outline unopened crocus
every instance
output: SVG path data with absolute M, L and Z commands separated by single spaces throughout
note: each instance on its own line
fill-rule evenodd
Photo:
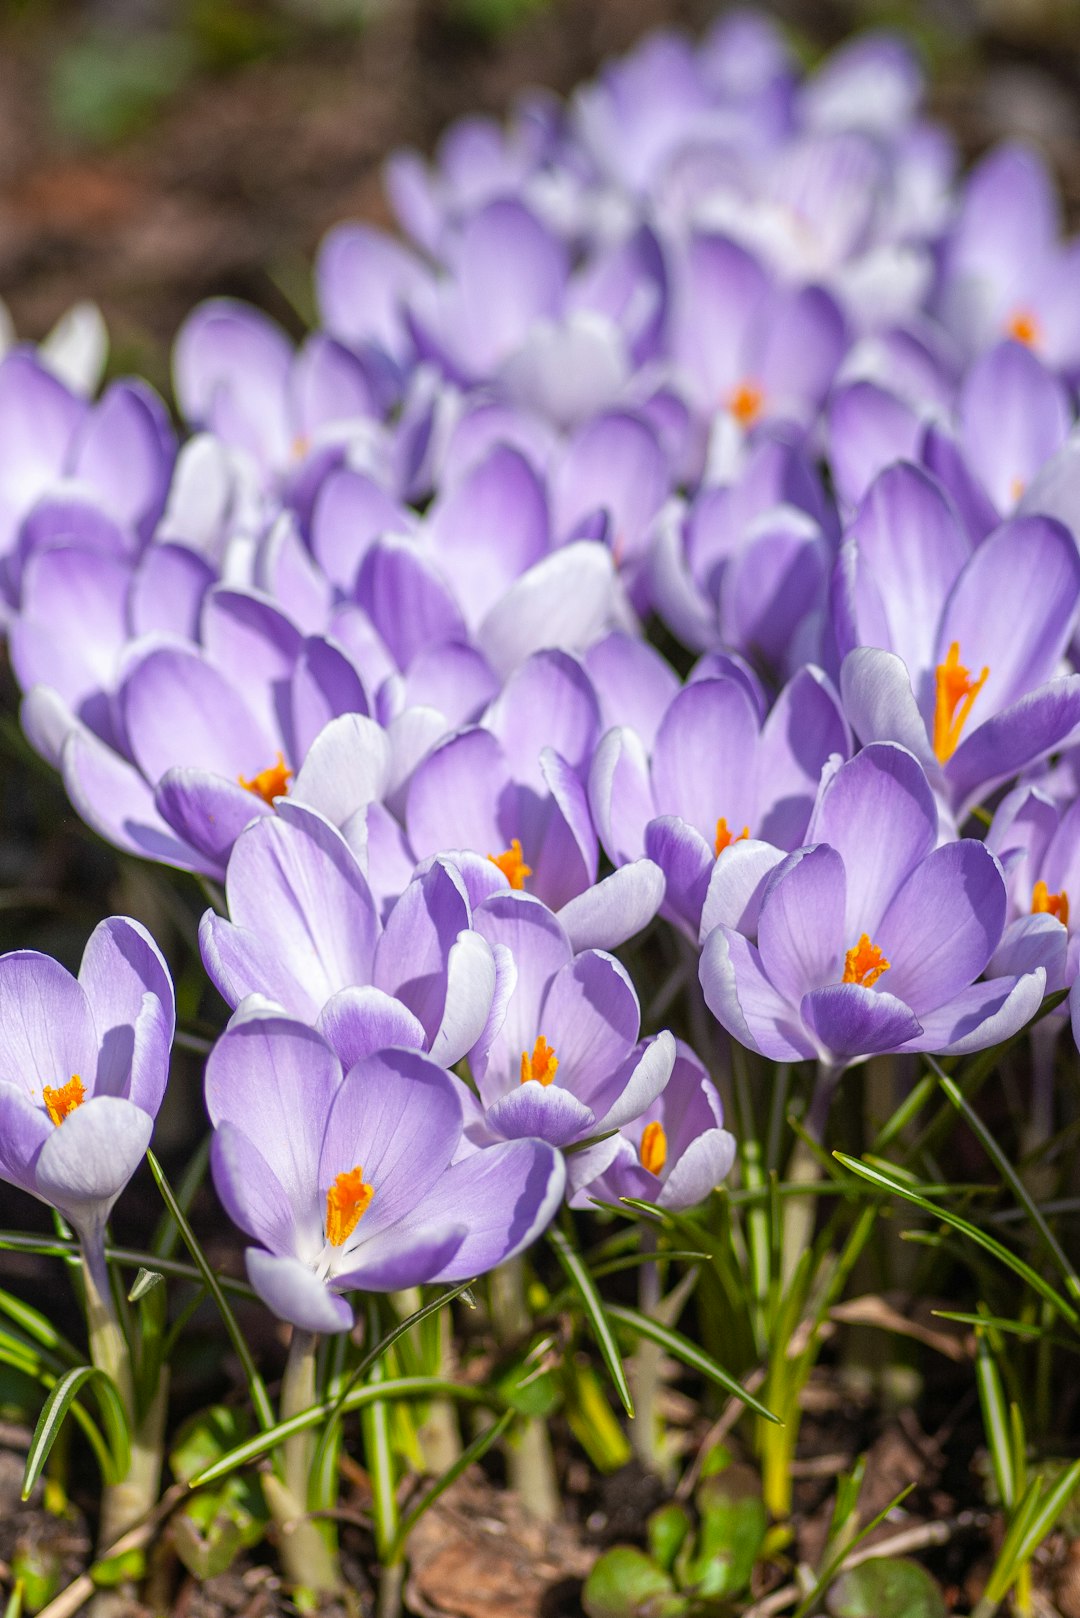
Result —
M 568 1158 L 568 1193 L 571 1206 L 587 1208 L 595 1198 L 613 1203 L 624 1197 L 634 1197 L 677 1211 L 698 1205 L 726 1178 L 734 1161 L 735 1139 L 723 1126 L 723 1111 L 718 1093 L 701 1062 L 687 1044 L 678 1040 L 676 1058 L 666 1087 L 639 1117 L 622 1126 L 614 1135 Z
M 504 950 L 513 962 L 512 989 L 484 1038 L 470 1053 L 470 1066 L 479 1097 L 469 1113 L 467 1132 L 476 1143 L 535 1136 L 561 1148 L 620 1126 L 641 1114 L 667 1084 L 675 1055 L 674 1039 L 666 1031 L 650 1041 L 640 1042 L 640 1008 L 634 988 L 621 962 L 605 951 L 590 948 L 575 954 L 567 933 L 549 909 L 527 893 L 503 891 L 483 901 L 474 908 L 474 925 L 498 953 Z
M 333 824 L 303 805 L 284 802 L 276 815 L 258 820 L 238 837 L 225 875 L 229 920 L 208 910 L 200 927 L 200 943 L 207 972 L 231 1008 L 253 993 L 321 1029 L 347 1067 L 358 1037 L 355 1026 L 382 1020 L 384 1044 L 424 1049 L 444 1065 L 454 1065 L 483 1033 L 496 991 L 496 963 L 489 943 L 471 928 L 471 909 L 462 879 L 449 861 L 437 860 L 410 882 L 382 921 L 369 885 L 353 852 Z
M 896 1051 L 968 1052 L 999 1043 L 1027 1023 L 1041 1004 L 1047 975 L 1042 967 L 983 978 L 1006 926 L 1006 892 L 1001 867 L 986 845 L 970 838 L 938 845 L 938 817 L 934 795 L 917 760 L 902 747 L 877 743 L 836 769 L 823 785 L 807 835 L 809 844 L 770 866 L 748 855 L 726 871 L 725 905 L 713 894 L 718 922 L 705 940 L 699 974 L 707 1003 L 721 1024 L 742 1043 L 776 1061 L 815 1058 L 837 1069 L 873 1054 Z
M 100 1290 L 104 1275 L 104 1229 L 113 1205 L 144 1157 L 166 1084 L 174 1025 L 174 997 L 170 975 L 155 942 L 140 924 L 123 916 L 102 921 L 88 939 L 77 979 L 51 957 L 30 950 L 0 956 L 0 1176 L 57 1209 L 78 1233 Z
M 392 1291 L 429 1282 L 464 1280 L 482 1273 L 522 1250 L 546 1227 L 561 1201 L 566 1177 L 560 1155 L 540 1140 L 519 1140 L 455 1159 L 462 1141 L 461 1082 L 420 1051 L 381 1048 L 377 1041 L 345 1069 L 319 1032 L 257 1006 L 241 1007 L 207 1059 L 206 1100 L 214 1130 L 211 1161 L 215 1187 L 232 1220 L 257 1243 L 245 1252 L 249 1280 L 276 1315 L 307 1331 L 336 1333 L 350 1329 L 354 1312 L 342 1294 L 360 1290 Z
M 846 715 L 860 741 L 896 740 L 916 755 L 953 812 L 964 813 L 996 784 L 1006 781 L 1066 742 L 1080 722 L 1080 676 L 1061 672 L 1061 660 L 1074 632 L 1080 600 L 1080 558 L 1073 536 L 1055 519 L 1032 515 L 1007 521 L 974 548 L 938 483 L 913 466 L 900 462 L 876 479 L 843 543 L 833 587 L 834 626 L 841 656 L 840 689 Z

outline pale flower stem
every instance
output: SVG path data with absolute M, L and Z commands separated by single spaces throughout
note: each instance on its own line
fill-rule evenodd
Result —
M 263 1481 L 267 1502 L 279 1532 L 278 1545 L 283 1569 L 290 1586 L 305 1600 L 339 1592 L 342 1584 L 337 1555 L 321 1525 L 313 1521 L 308 1512 L 309 1481 L 316 1439 L 313 1429 L 294 1434 L 283 1444 L 283 1481 L 269 1477 Z M 311 1407 L 316 1401 L 315 1361 L 318 1340 L 315 1334 L 294 1328 L 282 1384 L 280 1414 L 283 1421 Z
M 801 1256 L 812 1240 L 816 1213 L 817 1198 L 813 1194 L 805 1196 L 791 1196 L 786 1200 L 783 1223 L 781 1266 L 783 1287 L 787 1289 Z M 839 1069 L 819 1061 L 816 1071 L 813 1092 L 805 1121 L 806 1133 L 817 1143 L 821 1143 L 839 1076 Z M 800 1137 L 795 1144 L 788 1167 L 788 1181 L 812 1187 L 821 1180 L 821 1169 L 816 1157 Z
M 548 1428 L 541 1419 L 526 1416 L 520 1423 L 516 1438 L 507 1444 L 506 1454 L 509 1479 L 529 1514 L 540 1522 L 555 1522 L 560 1514 L 560 1500 Z M 528 1333 L 531 1320 L 525 1296 L 523 1260 L 519 1256 L 507 1261 L 492 1272 L 490 1293 L 493 1319 L 497 1336 L 504 1345 L 516 1343 Z
M 658 1400 L 661 1383 L 662 1348 L 650 1340 L 641 1338 L 630 1363 L 630 1375 L 634 1395 L 636 1420 L 631 1424 L 631 1436 L 634 1450 L 643 1464 L 651 1470 L 662 1473 L 666 1470 L 663 1448 L 663 1435 Z M 651 1260 L 639 1269 L 639 1306 L 641 1313 L 657 1319 L 660 1300 L 660 1277 L 656 1260 Z M 642 1231 L 643 1250 L 656 1251 L 656 1231 L 647 1226 Z

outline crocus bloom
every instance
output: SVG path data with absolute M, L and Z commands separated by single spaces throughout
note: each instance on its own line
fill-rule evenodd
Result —
M 880 744 L 868 747 L 825 780 L 807 835 L 810 843 L 770 867 L 749 853 L 727 870 L 727 915 L 706 938 L 699 971 L 705 998 L 717 1019 L 742 1043 L 779 1062 L 813 1057 L 836 1068 L 885 1051 L 969 1052 L 1000 1042 L 1025 1025 L 1041 1004 L 1046 976 L 1043 968 L 981 980 L 1002 937 L 1006 916 L 1005 882 L 997 859 L 983 843 L 969 839 L 937 845 L 938 819 L 934 796 L 916 758 L 899 746 Z
M 647 1042 L 639 1042 L 640 1007 L 626 969 L 610 954 L 593 948 L 575 954 L 560 921 L 539 900 L 520 892 L 500 892 L 481 902 L 474 910 L 474 925 L 498 953 L 504 949 L 513 961 L 512 991 L 504 1002 L 504 1013 L 469 1055 L 479 1100 L 470 1111 L 468 1134 L 476 1142 L 534 1136 L 562 1147 L 616 1127 L 638 1116 L 661 1092 L 670 1075 L 675 1053 L 674 1039 L 666 1032 Z
M 77 979 L 49 956 L 23 950 L 0 957 L 0 1176 L 59 1210 L 77 1231 L 92 1262 L 112 1207 L 145 1154 L 167 1079 L 174 1026 L 174 999 L 171 978 L 155 942 L 140 924 L 122 916 L 102 921 L 88 939 Z
M 1006 796 L 996 810 L 985 840 L 1003 865 L 1008 896 L 1008 924 L 995 958 L 995 971 L 1021 970 L 1036 963 L 1046 966 L 1048 993 L 1071 985 L 1080 970 L 1080 798 L 1063 807 L 1037 786 L 1022 785 Z
M 848 756 L 851 742 L 836 695 L 820 671 L 807 666 L 787 684 L 764 722 L 751 685 L 734 674 L 696 679 L 676 694 L 659 723 L 651 749 L 627 726 L 610 729 L 595 752 L 589 779 L 589 793 L 595 821 L 608 855 L 617 866 L 646 853 L 666 874 L 665 913 L 696 940 L 705 896 L 714 867 L 736 840 L 753 838 L 789 851 L 803 841 L 824 765 L 832 755 Z
M 1080 554 L 1072 537 L 1059 521 L 1035 516 L 1012 519 L 974 548 L 937 483 L 915 467 L 900 462 L 876 479 L 843 543 L 833 589 L 835 631 L 842 661 L 840 691 L 851 727 L 863 742 L 895 739 L 919 757 L 936 789 L 958 813 L 978 802 L 986 792 L 1063 744 L 1080 722 L 1080 676 L 1059 674 L 1060 661 L 1073 633 L 1080 604 Z
M 558 1153 L 539 1140 L 519 1140 L 455 1159 L 462 1142 L 461 1083 L 430 1058 L 410 1049 L 381 1049 L 378 1019 L 369 1030 L 370 1042 L 344 1065 L 320 1033 L 257 1005 L 241 1007 L 207 1060 L 206 1101 L 214 1129 L 211 1162 L 216 1189 L 232 1220 L 260 1245 L 246 1249 L 247 1274 L 262 1298 L 279 1317 L 309 1331 L 338 1332 L 351 1328 L 353 1312 L 341 1294 L 356 1290 L 395 1290 L 428 1282 L 464 1280 L 482 1273 L 522 1250 L 547 1226 L 561 1200 L 566 1176 Z
M 623 1197 L 636 1197 L 676 1211 L 697 1205 L 726 1178 L 734 1161 L 735 1139 L 723 1126 L 723 1110 L 715 1087 L 693 1050 L 679 1040 L 674 1065 L 666 1087 L 644 1112 L 610 1137 L 568 1158 L 568 1193 L 572 1207 L 588 1207 L 594 1198 L 614 1202 Z
M 463 883 L 450 862 L 437 860 L 410 882 L 381 923 L 372 892 L 350 847 L 328 820 L 301 805 L 284 802 L 276 815 L 257 820 L 236 840 L 225 877 L 230 920 L 207 911 L 200 927 L 200 943 L 207 972 L 231 1008 L 256 992 L 288 1013 L 323 1028 L 345 1059 L 352 1020 L 359 1016 L 367 1027 L 379 1015 L 385 1020 L 384 1043 L 424 1049 L 448 1067 L 458 1061 L 484 1032 L 496 990 L 496 965 L 489 943 L 470 928 L 471 910 Z

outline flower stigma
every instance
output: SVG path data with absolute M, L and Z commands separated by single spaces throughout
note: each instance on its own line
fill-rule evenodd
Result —
M 973 680 L 968 669 L 959 663 L 959 642 L 955 641 L 950 644 L 945 661 L 937 665 L 935 676 L 936 689 L 933 734 L 933 748 L 938 761 L 943 764 L 951 758 L 959 743 L 962 730 L 970 714 L 975 701 L 989 675 L 989 667 L 984 667 L 978 678 Z
M 364 1182 L 362 1167 L 358 1165 L 352 1169 L 339 1173 L 327 1193 L 325 1228 L 326 1240 L 331 1246 L 340 1247 L 349 1238 L 369 1206 L 374 1195 L 374 1186 Z
M 1040 879 L 1034 885 L 1031 909 L 1032 914 L 1046 913 L 1054 917 L 1067 929 L 1069 922 L 1069 902 L 1067 893 L 1064 889 L 1057 893 L 1051 893 L 1046 882 Z
M 1026 346 L 1033 347 L 1039 343 L 1041 336 L 1040 322 L 1032 311 L 1021 308 L 1013 312 L 1006 324 L 1006 332 L 1009 337 Z
M 885 971 L 889 971 L 891 963 L 885 959 L 879 946 L 872 943 L 868 934 L 864 932 L 856 944 L 846 952 L 842 983 L 867 987 L 873 986 Z
M 536 1039 L 531 1057 L 527 1051 L 523 1051 L 521 1057 L 521 1083 L 535 1081 L 546 1087 L 552 1083 L 559 1064 L 555 1051 L 547 1042 L 543 1035 L 539 1035 Z
M 285 763 L 283 754 L 279 752 L 275 764 L 259 772 L 253 777 L 249 779 L 241 775 L 237 778 L 239 783 L 244 789 L 261 798 L 270 806 L 276 797 L 287 795 L 288 785 L 294 773 Z
M 488 854 L 487 858 L 504 873 L 512 889 L 519 890 L 524 888 L 525 879 L 534 873 L 524 860 L 520 840 L 514 837 L 509 848 L 498 854 Z
M 663 1125 L 655 1119 L 647 1124 L 642 1134 L 639 1150 L 641 1164 L 646 1171 L 657 1176 L 661 1173 L 667 1158 L 667 1140 Z
M 729 847 L 735 841 L 747 840 L 750 834 L 748 825 L 744 827 L 737 837 L 729 830 L 726 818 L 721 817 L 717 820 L 714 846 L 717 857 Z
M 57 1088 L 49 1086 L 43 1087 L 43 1098 L 48 1115 L 54 1125 L 59 1126 L 85 1099 L 85 1090 L 81 1077 L 75 1073 L 66 1084 Z
M 763 391 L 753 383 L 744 380 L 733 389 L 728 400 L 728 408 L 740 425 L 747 429 L 760 419 L 763 411 L 764 397 Z

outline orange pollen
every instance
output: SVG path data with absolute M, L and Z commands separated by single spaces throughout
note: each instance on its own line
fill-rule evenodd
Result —
M 79 1075 L 75 1073 L 67 1083 L 57 1089 L 46 1085 L 43 1089 L 43 1098 L 48 1115 L 54 1125 L 58 1126 L 85 1100 L 85 1088 Z
M 733 390 L 728 399 L 728 408 L 737 421 L 744 427 L 750 427 L 760 418 L 763 409 L 764 397 L 763 391 L 751 382 L 743 381 Z
M 283 754 L 279 752 L 275 764 L 263 770 L 250 779 L 243 776 L 238 777 L 239 784 L 246 790 L 260 797 L 268 804 L 272 804 L 275 797 L 287 795 L 289 782 L 295 773 L 285 765 Z
M 857 944 L 846 952 L 842 983 L 869 987 L 873 986 L 885 971 L 890 969 L 890 962 L 885 959 L 880 948 L 871 942 L 868 934 L 862 933 Z
M 546 1087 L 552 1083 L 559 1064 L 555 1051 L 548 1044 L 544 1036 L 540 1035 L 536 1040 L 531 1057 L 527 1051 L 523 1051 L 521 1057 L 521 1084 L 535 1080 Z
M 1063 889 L 1060 893 L 1054 894 L 1049 891 L 1046 882 L 1041 879 L 1034 884 L 1031 914 L 1046 913 L 1052 915 L 1064 926 L 1068 928 L 1069 918 L 1069 902 L 1067 892 Z
M 514 837 L 509 848 L 498 854 L 488 854 L 487 858 L 500 869 L 507 878 L 512 889 L 520 890 L 524 888 L 525 879 L 534 873 L 524 860 L 520 840 Z
M 305 433 L 299 433 L 293 439 L 290 446 L 290 455 L 293 462 L 297 463 L 303 461 L 311 450 L 311 437 Z
M 749 827 L 745 825 L 742 831 L 737 837 L 729 831 L 726 819 L 722 817 L 717 820 L 716 832 L 714 846 L 717 858 L 729 846 L 735 841 L 745 840 L 749 838 Z
M 659 1175 L 665 1165 L 667 1157 L 667 1142 L 665 1130 L 659 1121 L 652 1121 L 646 1125 L 642 1135 L 639 1150 L 641 1164 L 646 1171 L 654 1175 Z
M 327 1201 L 325 1227 L 326 1239 L 332 1246 L 339 1247 L 349 1238 L 372 1201 L 375 1188 L 363 1181 L 363 1169 L 358 1165 L 351 1170 L 339 1173 L 327 1193 Z
M 1038 344 L 1041 334 L 1039 320 L 1030 310 L 1018 309 L 1011 315 L 1006 325 L 1007 336 L 1027 346 L 1032 347 Z
M 1018 503 L 1023 496 L 1026 486 L 1024 480 L 1018 476 L 1014 476 L 1011 480 L 1010 485 L 1010 497 L 1014 503 Z
M 949 760 L 958 746 L 961 733 L 977 697 L 989 675 L 989 668 L 984 667 L 977 680 L 972 680 L 969 670 L 959 663 L 959 643 L 954 641 L 950 646 L 945 661 L 936 667 L 936 692 L 933 733 L 933 748 L 938 761 L 943 764 Z

